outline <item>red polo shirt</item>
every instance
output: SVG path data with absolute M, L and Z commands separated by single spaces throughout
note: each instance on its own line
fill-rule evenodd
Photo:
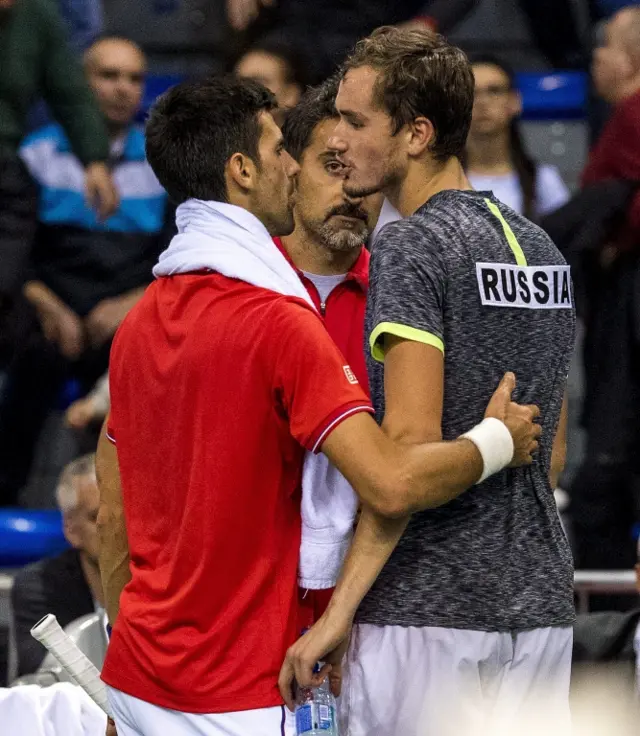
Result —
M 304 302 L 215 274 L 189 274 L 156 280 L 126 318 L 114 339 L 110 365 L 111 407 L 109 432 L 117 446 L 133 578 L 124 590 L 102 677 L 108 684 L 141 699 L 166 708 L 195 713 L 229 712 L 280 705 L 277 678 L 287 647 L 297 638 L 299 615 L 296 580 L 300 540 L 300 479 L 305 449 L 317 451 L 329 433 L 346 417 L 372 408 L 316 313 Z
M 274 242 L 297 273 L 312 299 L 317 309 L 323 317 L 327 330 L 354 371 L 361 385 L 369 394 L 365 352 L 364 324 L 369 277 L 370 253 L 363 247 L 358 258 L 346 276 L 345 280 L 336 286 L 329 295 L 325 304 L 322 304 L 317 288 L 293 262 L 280 238 L 274 238 Z M 301 629 L 309 627 L 325 612 L 334 589 L 304 591 L 301 601 Z
M 364 326 L 367 293 L 369 284 L 369 269 L 370 253 L 363 247 L 357 260 L 346 276 L 345 280 L 334 288 L 327 299 L 326 305 L 321 304 L 320 297 L 315 286 L 293 262 L 279 238 L 274 238 L 274 242 L 298 274 L 318 310 L 323 316 L 327 330 L 353 369 L 361 385 L 368 391 L 368 380 L 365 355 Z

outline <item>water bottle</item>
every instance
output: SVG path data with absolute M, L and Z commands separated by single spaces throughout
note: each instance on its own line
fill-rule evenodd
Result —
M 336 720 L 336 701 L 330 690 L 328 678 L 326 678 L 320 686 L 315 688 L 297 688 L 295 713 L 296 723 L 296 736 L 338 736 L 338 732 Z M 314 674 L 320 671 L 319 663 L 314 670 Z

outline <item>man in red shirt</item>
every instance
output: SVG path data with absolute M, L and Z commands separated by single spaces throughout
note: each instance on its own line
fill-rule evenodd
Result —
M 631 527 L 638 518 L 638 422 L 640 418 L 640 388 L 637 365 L 638 306 L 637 283 L 640 248 L 640 192 L 636 192 L 630 200 L 625 219 L 612 239 L 586 261 L 588 309 L 585 314 L 585 395 L 582 418 L 587 434 L 585 459 L 570 487 L 572 526 L 577 567 L 585 569 L 625 569 L 632 566 L 636 559 Z M 593 78 L 598 94 L 613 106 L 612 113 L 591 153 L 583 175 L 583 184 L 592 185 L 609 180 L 640 181 L 640 7 L 632 6 L 619 11 L 606 25 L 603 43 L 594 53 Z M 595 608 L 628 607 L 632 602 L 628 596 L 598 597 L 592 603 Z
M 282 130 L 286 149 L 299 165 L 294 210 L 295 229 L 291 235 L 273 239 L 291 263 L 323 318 L 326 328 L 353 370 L 361 386 L 367 390 L 368 382 L 364 350 L 364 324 L 370 255 L 365 246 L 379 215 L 382 199 L 381 194 L 362 198 L 350 198 L 343 191 L 345 169 L 327 145 L 338 119 L 334 104 L 338 86 L 336 79 L 330 79 L 319 87 L 309 90 L 298 105 L 289 112 Z M 312 624 L 322 614 L 329 602 L 333 588 L 304 592 L 301 602 L 305 613 L 301 628 Z
M 372 420 L 370 403 L 292 270 L 270 239 L 293 231 L 292 181 L 300 169 L 284 149 L 282 135 L 272 119 L 273 96 L 257 83 L 217 78 L 175 86 L 156 103 L 147 125 L 147 157 L 160 181 L 177 204 L 178 233 L 156 267 L 157 279 L 121 325 L 114 342 L 110 370 L 112 409 L 98 446 L 100 559 L 106 605 L 113 632 L 103 671 L 119 736 L 191 735 L 266 736 L 295 732 L 277 688 L 280 663 L 298 633 L 299 608 L 296 581 L 301 538 L 300 484 L 305 453 L 322 451 L 348 480 L 362 501 L 377 514 L 396 517 L 411 510 L 444 504 L 481 478 L 511 463 L 529 463 L 540 433 L 533 409 L 509 403 L 515 379 L 508 373 L 491 400 L 483 422 L 457 441 L 408 446 L 393 442 Z M 360 539 L 360 547 L 377 549 L 385 539 Z M 363 563 L 362 582 L 371 579 L 370 562 Z M 372 554 L 376 570 L 386 559 Z
M 370 257 L 365 245 L 375 226 L 380 212 L 382 197 L 378 194 L 363 198 L 350 198 L 343 191 L 345 169 L 328 146 L 328 141 L 339 118 L 335 110 L 337 80 L 333 79 L 306 93 L 301 102 L 289 112 L 282 130 L 287 152 L 299 163 L 294 211 L 295 228 L 292 234 L 274 240 L 288 257 L 324 319 L 328 331 L 353 369 L 361 385 L 368 386 L 364 349 L 364 321 Z
M 614 106 L 612 114 L 590 155 L 588 164 L 583 174 L 583 185 L 609 179 L 640 180 L 640 7 L 632 6 L 621 10 L 605 25 L 605 41 L 595 52 L 593 66 L 593 79 L 598 95 Z M 624 249 L 640 239 L 640 192 L 635 198 L 628 214 L 626 231 L 621 245 Z

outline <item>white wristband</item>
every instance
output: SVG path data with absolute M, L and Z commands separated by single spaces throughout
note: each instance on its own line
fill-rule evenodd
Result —
M 478 483 L 482 482 L 495 473 L 503 469 L 511 463 L 514 453 L 514 444 L 509 430 L 503 422 L 495 418 L 487 418 L 460 437 L 472 441 L 476 446 L 482 456 L 484 468 Z

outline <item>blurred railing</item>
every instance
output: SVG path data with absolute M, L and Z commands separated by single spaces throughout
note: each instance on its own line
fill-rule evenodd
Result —
M 633 594 L 636 590 L 636 575 L 634 570 L 612 571 L 600 571 L 580 570 L 575 572 L 574 579 L 574 587 L 577 597 L 577 607 L 578 613 L 587 613 L 589 609 L 589 600 L 592 594 Z

